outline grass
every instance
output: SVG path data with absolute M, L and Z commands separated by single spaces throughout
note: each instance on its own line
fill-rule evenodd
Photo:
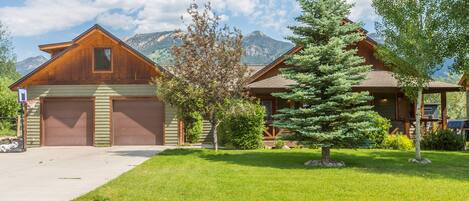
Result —
M 461 152 L 423 152 L 424 156 L 432 160 L 432 164 L 424 166 L 408 163 L 407 160 L 413 156 L 413 152 L 407 152 L 387 150 L 354 150 L 348 149 L 332 150 L 333 159 L 345 161 L 348 167 L 338 169 L 316 168 L 305 167 L 303 163 L 311 158 L 320 158 L 320 151 L 307 149 L 279 150 L 232 151 L 224 150 L 217 153 L 211 150 L 199 149 L 176 149 L 163 152 L 101 187 L 75 200 L 81 201 L 96 200 L 259 200 L 427 200 L 469 200 L 469 153 Z
M 15 133 L 18 131 L 11 129 L 0 129 L 0 138 L 7 137 L 14 137 L 18 134 Z

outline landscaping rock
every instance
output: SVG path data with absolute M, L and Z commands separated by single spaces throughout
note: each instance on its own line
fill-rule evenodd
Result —
M 422 165 L 431 164 L 431 160 L 427 159 L 428 158 L 423 158 L 420 160 L 418 160 L 414 158 L 410 158 L 408 161 L 411 163 L 420 164 Z
M 283 149 L 288 150 L 292 148 L 288 147 L 290 146 L 284 145 L 280 148 Z
M 310 160 L 306 162 L 305 161 L 304 165 L 314 167 L 323 167 L 334 168 L 345 167 L 345 163 L 342 161 L 334 161 L 324 162 L 321 160 Z
M 272 149 L 272 147 L 266 145 L 265 144 L 264 149 Z
M 19 138 L 2 138 L 4 139 L 0 139 L 0 153 L 21 152 L 24 151 L 23 148 L 23 140 Z

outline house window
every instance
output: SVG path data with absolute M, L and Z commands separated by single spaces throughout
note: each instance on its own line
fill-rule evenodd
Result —
M 271 100 L 262 100 L 261 103 L 262 107 L 263 105 L 266 111 L 264 118 L 265 121 L 269 121 L 272 120 L 272 105 L 273 105 Z
M 111 58 L 112 60 L 111 52 L 111 48 L 94 48 L 94 71 L 112 71 L 112 65 Z

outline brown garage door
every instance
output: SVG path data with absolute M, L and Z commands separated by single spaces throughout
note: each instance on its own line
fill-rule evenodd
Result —
M 44 145 L 49 146 L 91 146 L 93 142 L 93 101 L 90 99 L 45 99 L 43 105 L 43 119 Z
M 163 131 L 164 123 L 164 108 L 162 102 L 151 99 L 138 99 L 136 100 L 114 100 L 113 103 L 112 122 L 113 142 L 114 145 L 163 145 L 164 143 Z

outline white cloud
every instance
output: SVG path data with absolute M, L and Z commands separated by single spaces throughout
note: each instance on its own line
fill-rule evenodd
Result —
M 112 28 L 117 29 L 129 30 L 135 27 L 135 20 L 130 16 L 124 14 L 114 13 L 103 13 L 98 16 L 96 20 L 97 23 L 100 24 L 112 27 Z
M 0 19 L 4 24 L 8 26 L 13 36 L 29 36 L 36 35 L 50 31 L 54 31 L 66 29 L 93 19 L 97 14 L 103 11 L 102 8 L 94 7 L 90 1 L 82 0 L 84 1 L 72 0 L 65 1 L 57 0 L 27 0 L 24 7 L 6 7 L 0 8 Z
M 349 18 L 353 21 L 360 21 L 370 26 L 372 26 L 376 20 L 377 21 L 380 17 L 374 12 L 374 8 L 372 6 L 372 0 L 347 0 L 348 3 L 352 3 L 355 5 L 354 6 L 351 10 L 351 12 Z
M 83 23 L 95 20 L 99 23 L 117 29 L 130 30 L 134 29 L 136 33 L 142 33 L 158 31 L 174 30 L 182 26 L 180 17 L 185 13 L 192 0 L 65 0 L 27 0 L 23 6 L 0 8 L 0 20 L 9 27 L 12 36 L 30 36 L 43 34 L 52 31 L 65 30 Z M 299 14 L 300 9 L 295 0 L 210 0 L 217 14 L 221 16 L 223 21 L 238 17 L 243 18 L 246 22 L 261 27 L 275 30 L 284 34 L 290 33 L 287 27 L 291 22 L 293 18 Z M 353 20 L 372 21 L 376 19 L 371 7 L 371 0 L 347 0 L 356 4 L 350 17 Z M 209 0 L 195 0 L 201 6 Z
M 8 26 L 13 36 L 31 36 L 43 34 L 52 31 L 58 31 L 67 29 L 89 21 L 95 20 L 99 23 L 118 29 L 128 30 L 134 28 L 136 33 L 171 30 L 181 27 L 181 21 L 180 17 L 186 13 L 186 9 L 193 0 L 66 0 L 27 0 L 23 6 L 0 8 L 0 19 L 4 24 Z M 255 2 L 258 0 L 212 0 L 213 7 L 218 11 L 233 14 L 250 15 L 255 9 Z M 223 13 L 217 13 L 222 16 L 222 20 L 227 21 L 230 15 Z M 196 0 L 201 6 L 209 0 Z

